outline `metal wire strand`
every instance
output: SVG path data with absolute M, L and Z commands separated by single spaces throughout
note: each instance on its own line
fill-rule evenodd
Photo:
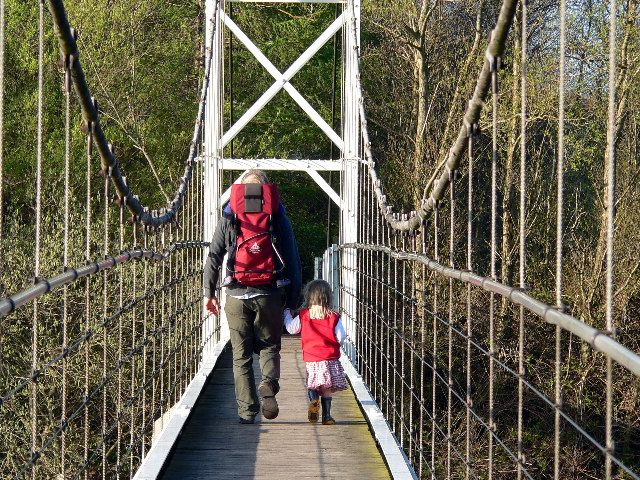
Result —
M 563 258 L 564 180 L 565 136 L 565 96 L 566 48 L 566 0 L 560 0 L 559 9 L 560 16 L 559 63 L 559 91 L 557 173 L 557 224 L 556 247 L 556 307 L 563 311 L 562 291 L 563 287 Z M 560 424 L 561 394 L 561 347 L 562 331 L 560 326 L 556 326 L 555 333 L 555 401 L 554 424 L 554 479 L 558 480 L 560 476 Z
M 422 265 L 421 270 L 421 282 L 422 288 L 420 293 L 422 297 L 422 305 L 420 319 L 420 329 L 421 333 L 420 340 L 421 349 L 420 354 L 420 396 L 419 403 L 420 407 L 419 411 L 420 415 L 419 434 L 419 475 L 422 479 L 425 463 L 423 459 L 424 455 L 424 446 L 425 442 L 424 427 L 425 421 L 424 417 L 425 407 L 425 364 L 426 342 L 426 326 L 427 308 L 426 310 L 427 284 L 428 280 L 426 266 Z M 421 253 L 424 255 L 427 251 L 427 244 L 426 240 L 427 230 L 426 226 L 423 222 L 421 229 Z
M 103 196 L 104 206 L 103 229 L 103 255 L 106 257 L 109 251 L 109 209 L 110 205 L 109 198 L 109 172 L 104 172 L 104 185 Z M 107 391 L 103 388 L 102 417 L 102 427 L 101 432 L 103 441 L 101 453 L 102 475 L 103 479 L 107 477 L 107 454 L 106 429 L 109 413 L 107 409 Z M 107 361 L 108 339 L 106 328 L 102 330 L 102 379 L 106 378 L 108 368 Z M 106 319 L 108 311 L 108 270 L 103 270 L 103 292 L 102 317 Z
M 150 410 L 152 423 L 157 418 L 156 405 L 156 399 L 158 382 L 155 377 L 152 383 L 151 402 L 151 406 Z M 153 296 L 152 313 L 152 328 L 154 331 L 157 327 L 158 307 L 158 300 L 157 296 Z M 157 339 L 154 337 L 152 345 L 152 371 L 156 372 L 157 356 Z M 158 284 L 158 265 L 157 263 L 153 265 L 153 277 L 152 281 L 154 286 Z M 158 246 L 158 229 L 153 229 L 153 247 L 157 252 Z M 197 292 L 193 292 L 192 296 L 197 298 Z M 195 263 L 195 253 L 194 256 L 194 265 Z
M 160 376 L 160 396 L 161 408 L 160 415 L 162 416 L 165 412 L 167 400 L 165 392 L 165 369 L 162 368 Z M 160 320 L 161 328 L 164 328 L 164 320 L 167 315 L 167 309 L 166 294 L 163 290 L 161 300 L 161 315 Z M 161 338 L 160 345 L 161 349 L 160 356 L 160 363 L 164 366 L 165 356 L 165 342 L 164 338 Z M 161 279 L 161 283 L 165 285 L 166 279 L 166 266 L 163 262 L 162 266 Z M 161 243 L 164 248 L 165 245 L 165 228 L 161 232 Z
M 117 413 L 116 466 L 116 479 L 120 479 L 122 458 L 121 454 L 122 430 L 122 416 L 123 412 L 122 397 L 122 371 L 118 369 L 117 384 L 117 398 L 116 403 Z M 124 302 L 124 268 L 121 263 L 118 273 L 118 308 L 122 310 Z M 117 357 L 118 365 L 122 365 L 123 331 L 123 315 L 118 316 L 118 334 Z M 119 248 L 121 252 L 124 248 L 124 205 L 120 201 L 118 205 L 119 219 Z
M 520 191 L 519 222 L 519 282 L 520 288 L 525 289 L 526 251 L 526 164 L 527 155 L 526 151 L 527 131 L 527 52 L 528 40 L 527 11 L 527 0 L 521 0 L 521 37 L 520 41 L 521 51 L 521 91 L 520 134 Z M 521 305 L 519 312 L 518 359 L 518 434 L 518 457 L 517 472 L 518 480 L 521 480 L 525 461 L 523 440 L 524 378 L 525 373 L 524 352 L 525 333 L 524 318 L 524 309 Z
M 436 404 L 437 384 L 436 380 L 437 368 L 437 333 L 438 297 L 438 279 L 435 275 L 433 278 L 432 337 L 432 409 L 431 416 L 432 420 L 431 439 L 431 467 L 432 475 L 436 474 L 436 437 L 435 432 L 437 420 Z M 434 237 L 433 243 L 434 253 L 434 257 L 438 262 L 439 258 L 439 212 L 437 206 L 434 211 L 433 225 Z
M 135 462 L 135 452 L 136 428 L 135 405 L 131 404 L 129 407 L 130 418 L 129 431 L 129 443 L 128 447 L 129 461 L 129 471 L 133 473 Z M 132 350 L 135 348 L 137 332 L 137 309 L 135 305 L 131 312 L 131 340 Z M 135 358 L 132 358 L 130 368 L 130 393 L 129 398 L 133 398 L 136 390 L 136 379 L 135 375 L 136 369 L 136 365 Z M 137 291 L 137 268 L 134 262 L 132 268 L 131 289 L 134 299 Z M 132 242 L 134 249 L 137 245 L 137 226 L 134 222 L 132 230 Z
M 470 272 L 473 271 L 473 205 L 474 157 L 474 126 L 468 126 L 468 178 L 467 201 L 467 268 Z M 467 313 L 466 317 L 467 339 L 466 364 L 466 401 L 467 405 L 472 405 L 472 386 L 471 382 L 472 374 L 471 349 L 472 328 L 471 297 L 471 285 L 467 285 Z M 466 438 L 465 457 L 466 465 L 466 478 L 468 479 L 470 474 L 471 454 L 471 421 L 469 409 L 466 412 L 465 432 Z
M 36 167 L 35 208 L 36 212 L 35 231 L 34 277 L 36 281 L 40 275 L 42 207 L 41 203 L 42 189 L 43 132 L 44 86 L 44 7 L 42 0 L 39 1 L 38 54 L 38 84 L 37 117 L 37 144 Z M 37 383 L 31 383 L 30 396 L 31 430 L 31 443 L 32 455 L 36 455 L 38 439 L 38 422 Z M 34 299 L 33 306 L 32 343 L 32 373 L 36 370 L 38 362 L 39 323 L 38 302 Z M 35 464 L 31 470 L 32 480 L 36 479 L 37 474 Z
M 85 232 L 85 261 L 89 263 L 91 255 L 91 188 L 92 132 L 91 124 L 89 124 L 88 133 L 86 140 L 86 157 L 87 161 L 86 178 Z M 85 288 L 85 331 L 89 331 L 91 323 L 91 306 L 90 302 L 91 296 L 91 281 L 90 277 L 86 277 Z M 89 439 L 89 414 L 88 405 L 86 402 L 83 408 L 84 414 L 83 461 L 87 462 L 89 449 L 88 445 Z M 87 398 L 89 393 L 89 346 L 86 342 L 84 350 L 85 355 L 84 376 L 84 397 Z M 85 480 L 89 477 L 86 471 L 84 475 Z
M 70 57 L 63 57 L 64 67 L 65 116 L 65 149 L 64 160 L 65 164 L 64 183 L 64 223 L 63 246 L 63 269 L 65 272 L 69 265 L 69 252 L 70 180 L 70 161 L 71 139 L 71 123 L 70 119 L 71 115 L 70 86 L 71 78 L 69 68 Z M 68 340 L 68 288 L 65 284 L 63 295 L 62 344 L 61 346 L 62 352 L 66 352 Z M 62 365 L 62 387 L 61 410 L 61 423 L 66 418 L 67 414 L 66 410 L 67 396 L 67 359 L 64 357 Z M 61 476 L 64 478 L 66 474 L 66 431 L 61 434 L 60 456 L 61 460 L 60 471 Z
M 606 169 L 607 173 L 606 197 L 607 201 L 606 206 L 607 211 L 606 218 L 607 223 L 606 264 L 606 328 L 611 336 L 615 336 L 614 303 L 614 245 L 615 211 L 616 154 L 615 147 L 616 142 L 615 135 L 616 113 L 616 50 L 617 0 L 610 0 L 609 51 L 608 118 L 607 141 L 608 148 L 606 157 L 607 161 Z M 605 431 L 606 441 L 605 474 L 606 480 L 611 479 L 612 469 L 612 456 L 614 447 L 613 440 L 613 388 L 612 383 L 613 367 L 611 358 L 606 358 L 606 420 Z
M 5 0 L 0 0 L 0 295 L 4 295 L 4 244 L 3 240 L 4 228 L 4 210 L 3 206 L 4 192 L 3 185 L 4 187 L 4 115 L 5 65 Z
M 491 240 L 490 263 L 490 275 L 493 280 L 497 279 L 496 267 L 497 245 L 497 175 L 498 153 L 498 104 L 499 92 L 498 71 L 500 67 L 500 57 L 490 58 L 492 78 L 492 151 L 491 174 Z M 489 480 L 493 479 L 493 444 L 495 427 L 494 418 L 494 367 L 495 345 L 495 302 L 494 293 L 490 293 L 489 311 L 489 341 L 490 345 L 489 366 L 489 422 L 488 455 L 488 476 Z
M 453 352 L 452 327 L 454 320 L 454 288 L 453 279 L 449 279 L 449 293 L 448 291 L 449 302 L 448 350 L 447 355 L 448 358 L 447 401 L 447 477 L 450 478 L 452 474 L 451 465 L 452 423 L 452 399 L 453 377 Z M 450 209 L 449 242 L 449 263 L 451 268 L 455 268 L 454 260 L 455 238 L 455 172 L 450 172 L 451 177 L 450 184 Z
M 142 319 L 143 323 L 142 328 L 142 337 L 147 338 L 148 308 L 148 299 L 147 295 L 148 291 L 148 262 L 145 262 L 143 269 L 143 296 L 145 299 L 143 302 L 143 312 Z M 147 400 L 146 389 L 143 389 L 142 394 L 142 398 L 141 441 L 141 459 L 145 458 L 146 446 L 145 439 L 147 412 Z M 143 346 L 142 359 L 142 381 L 143 385 L 146 384 L 147 376 L 147 345 Z M 147 228 L 143 228 L 143 245 L 146 250 L 148 247 L 148 233 Z

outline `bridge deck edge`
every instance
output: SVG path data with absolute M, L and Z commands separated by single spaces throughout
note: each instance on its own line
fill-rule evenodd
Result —
M 356 370 L 346 353 L 349 346 L 343 348 L 343 354 L 340 360 L 343 366 L 344 371 L 350 382 L 353 391 L 365 417 L 371 428 L 375 439 L 379 446 L 385 461 L 393 478 L 401 480 L 412 479 L 417 479 L 417 476 L 407 457 L 397 441 L 375 400 L 372 397 L 361 376 Z
M 167 425 L 151 448 L 134 476 L 134 480 L 154 480 L 159 477 L 193 409 L 208 379 L 230 339 L 226 338 L 218 342 L 214 348 L 210 358 L 203 362 L 198 372 L 190 383 L 180 401 L 173 407 L 174 411 Z

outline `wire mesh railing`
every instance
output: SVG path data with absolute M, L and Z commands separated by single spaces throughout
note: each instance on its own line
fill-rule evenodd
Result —
M 56 281 L 42 280 L 37 284 L 47 286 L 48 290 L 35 287 L 4 300 L 2 305 L 11 305 L 14 311 L 2 313 L 5 321 L 11 320 L 14 333 L 28 327 L 30 316 L 31 297 L 38 295 L 41 315 L 52 322 L 42 330 L 41 354 L 35 368 L 29 369 L 29 358 L 16 353 L 12 361 L 5 364 L 8 375 L 3 377 L 0 413 L 10 434 L 2 437 L 13 442 L 4 444 L 2 471 L 14 478 L 22 478 L 34 470 L 39 477 L 54 477 L 62 471 L 70 478 L 82 477 L 132 475 L 151 445 L 152 437 L 161 430 L 163 418 L 178 400 L 199 368 L 203 347 L 219 340 L 219 323 L 210 324 L 209 318 L 203 314 L 201 299 L 201 274 L 202 242 L 173 243 L 164 255 L 148 250 L 135 250 L 58 275 L 70 281 L 55 293 Z M 24 438 L 29 422 L 35 422 L 37 429 L 36 449 L 32 452 Z M 35 391 L 41 407 L 35 410 L 23 408 Z M 59 331 L 62 302 L 68 303 L 67 322 Z M 55 340 L 63 335 L 65 341 L 56 346 Z M 86 311 L 90 315 L 79 322 Z M 113 286 L 113 291 L 103 292 Z
M 5 10 L 5 1 L 0 1 L 0 245 L 0 443 L 0 478 L 125 478 L 132 477 L 198 371 L 211 346 L 221 340 L 219 319 L 206 314 L 202 304 L 202 264 L 208 244 L 204 242 L 204 166 L 197 160 L 203 151 L 204 114 L 212 65 L 211 47 L 207 51 L 194 131 L 175 194 L 167 206 L 155 209 L 145 205 L 129 186 L 100 119 L 101 110 L 92 95 L 80 61 L 76 31 L 70 27 L 63 1 L 56 0 Z M 37 66 L 33 122 L 27 121 L 17 129 L 16 101 L 14 81 L 6 82 L 5 65 L 17 70 L 14 42 L 18 14 L 36 19 L 37 58 L 31 58 L 25 49 L 23 60 Z M 34 185 L 33 204 L 19 204 L 3 186 L 21 167 Z M 15 155 L 9 148 L 22 152 L 24 159 L 34 158 L 33 166 L 23 159 L 24 166 L 4 163 L 7 156 L 15 163 Z M 3 129 L 6 104 L 12 113 L 10 133 Z M 19 136 L 33 128 L 33 139 L 21 145 Z M 6 44 L 11 43 L 9 62 L 5 63 Z
M 607 140 L 603 156 L 604 188 L 601 221 L 583 232 L 566 224 L 564 169 L 565 102 L 566 4 L 560 2 L 557 53 L 560 59 L 558 118 L 551 122 L 557 130 L 557 140 L 530 130 L 536 121 L 527 117 L 532 99 L 527 93 L 528 46 L 531 30 L 527 3 L 506 1 L 501 5 L 476 87 L 465 111 L 459 133 L 445 159 L 437 165 L 421 201 L 412 212 L 396 213 L 386 197 L 369 142 L 363 97 L 361 114 L 363 160 L 359 164 L 358 242 L 342 244 L 339 283 L 341 312 L 353 345 L 347 350 L 420 478 L 640 478 L 637 436 L 640 420 L 637 415 L 640 362 L 633 334 L 620 335 L 625 317 L 619 300 L 622 289 L 638 280 L 634 268 L 624 270 L 615 264 L 616 201 L 616 110 L 610 107 L 599 127 L 606 122 Z M 508 146 L 503 146 L 500 77 L 510 29 L 516 18 L 512 103 L 516 139 Z M 617 23 L 634 21 L 629 4 L 616 16 L 616 0 L 611 0 L 608 15 L 608 87 L 603 85 L 603 98 L 619 109 L 616 97 L 621 81 L 616 59 L 619 54 Z M 583 268 L 567 248 L 587 252 L 592 248 L 595 275 L 587 306 L 582 297 L 584 286 L 567 284 L 566 276 L 578 283 L 582 277 L 569 269 Z M 513 202 L 506 202 L 503 154 L 518 160 Z M 532 162 L 544 150 L 557 151 L 551 167 Z M 577 194 L 570 213 L 575 224 L 589 204 L 579 205 Z M 541 168 L 556 190 L 529 184 L 529 180 L 540 182 Z M 504 266 L 514 250 L 513 276 L 506 276 Z M 548 227 L 539 233 L 532 225 L 543 217 Z M 614 272 L 626 273 L 615 289 Z M 535 202 L 548 205 L 544 218 Z M 504 247 L 512 228 L 515 240 Z
M 530 308 L 536 301 L 520 290 L 477 276 L 473 283 L 468 280 L 471 272 L 449 270 L 449 279 L 441 273 L 447 269 L 423 253 L 419 242 L 415 251 L 401 243 L 389 247 L 372 244 L 344 245 L 358 252 L 358 289 L 340 285 L 341 298 L 350 297 L 357 302 L 357 317 L 352 319 L 348 310 L 341 314 L 355 325 L 353 362 L 364 379 L 400 443 L 421 478 L 486 478 L 490 470 L 495 478 L 513 478 L 519 469 L 524 478 L 553 478 L 553 434 L 555 410 L 560 416 L 561 478 L 579 478 L 584 475 L 604 475 L 605 457 L 610 453 L 615 471 L 624 478 L 638 478 L 639 459 L 632 435 L 636 419 L 622 412 L 616 417 L 617 449 L 609 452 L 605 444 L 602 374 L 609 353 L 596 355 L 586 375 L 578 359 L 569 358 L 562 366 L 563 384 L 570 385 L 580 380 L 584 383 L 579 394 L 571 392 L 560 407 L 554 401 L 555 348 L 552 340 L 556 324 L 571 333 L 563 347 L 580 351 L 581 341 L 590 349 L 608 351 L 626 367 L 617 369 L 616 390 L 621 395 L 626 387 L 635 389 L 640 368 L 640 358 L 604 334 L 551 307 Z M 523 314 L 522 336 L 527 339 L 527 349 L 519 353 L 519 306 L 516 302 L 507 314 L 490 319 L 490 302 L 497 291 L 528 305 Z M 522 420 L 523 440 L 518 442 L 518 418 Z M 587 463 L 576 468 L 574 456 Z M 589 410 L 579 402 L 589 398 Z M 493 444 L 493 451 L 489 451 L 489 434 Z

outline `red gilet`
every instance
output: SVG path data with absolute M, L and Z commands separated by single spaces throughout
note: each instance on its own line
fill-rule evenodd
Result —
M 306 362 L 313 362 L 338 359 L 340 358 L 340 346 L 335 336 L 335 329 L 339 319 L 338 313 L 333 312 L 329 313 L 324 319 L 311 319 L 309 313 L 309 309 L 302 309 L 299 314 L 301 325 L 301 339 L 303 354 L 303 360 Z

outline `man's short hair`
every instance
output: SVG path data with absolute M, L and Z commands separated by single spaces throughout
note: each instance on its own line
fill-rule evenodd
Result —
M 249 169 L 242 177 L 239 183 L 246 184 L 255 183 L 264 184 L 268 183 L 268 179 L 266 174 L 264 171 L 257 169 Z

